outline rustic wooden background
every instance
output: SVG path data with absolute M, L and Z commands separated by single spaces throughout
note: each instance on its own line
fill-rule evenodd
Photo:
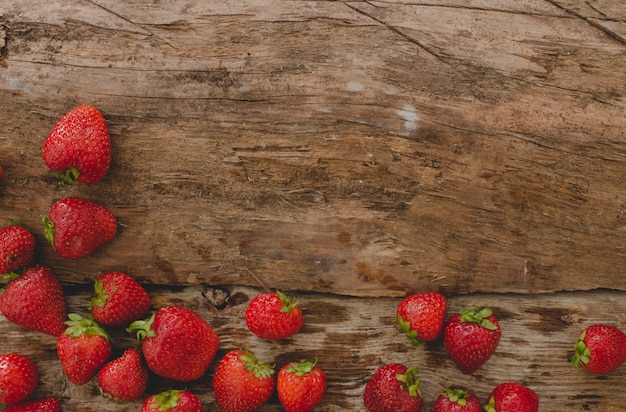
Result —
M 0 187 L 0 222 L 18 218 L 38 236 L 38 262 L 50 266 L 64 284 L 69 310 L 84 313 L 94 278 L 106 270 L 122 270 L 137 277 L 151 292 L 154 308 L 176 303 L 194 308 L 214 326 L 222 341 L 219 354 L 247 345 L 264 360 L 278 364 L 316 355 L 330 382 L 319 411 L 364 410 L 361 394 L 370 375 L 385 362 L 401 362 L 419 367 L 426 412 L 445 386 L 468 385 L 483 401 L 498 382 L 515 379 L 538 392 L 542 411 L 624 411 L 626 365 L 610 374 L 595 377 L 568 365 L 577 335 L 587 324 L 604 322 L 626 329 L 626 100 L 626 9 L 622 0 L 295 1 L 57 0 L 3 0 L 0 4 L 0 162 L 5 172 Z M 491 306 L 502 321 L 503 339 L 494 357 L 470 378 L 459 374 L 438 342 L 414 349 L 392 324 L 397 303 L 409 293 L 436 289 L 449 297 L 449 313 L 475 304 Z M 113 138 L 113 163 L 108 176 L 97 185 L 60 188 L 40 157 L 43 141 L 55 122 L 68 110 L 85 102 L 102 110 Z M 43 238 L 40 220 L 55 200 L 72 194 L 108 205 L 120 220 L 118 238 L 88 258 L 71 262 L 56 257 Z M 1 319 L 0 352 L 19 351 L 35 358 L 42 375 L 37 396 L 60 396 L 66 411 L 139 411 L 140 404 L 114 404 L 99 396 L 95 380 L 81 388 L 66 381 L 56 357 L 54 338 L 21 329 Z M 249 299 L 266 288 L 278 288 L 299 298 L 307 319 L 301 333 L 283 343 L 262 342 L 248 333 L 242 316 Z M 216 409 L 210 382 L 215 363 L 205 377 L 186 386 L 199 395 L 209 412 Z M 115 344 L 118 351 L 134 343 L 129 335 L 118 331 Z M 153 378 L 150 393 L 181 385 Z M 275 397 L 262 411 L 281 410 Z

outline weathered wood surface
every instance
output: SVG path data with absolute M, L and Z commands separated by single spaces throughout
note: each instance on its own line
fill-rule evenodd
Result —
M 28 0 L 5 0 L 0 3 L 0 163 L 6 172 L 0 187 L 0 221 L 15 217 L 34 230 L 40 243 L 38 261 L 52 267 L 68 290 L 68 299 L 79 309 L 97 272 L 123 269 L 151 287 L 158 304 L 169 301 L 205 308 L 201 290 L 219 286 L 249 298 L 252 287 L 282 288 L 302 294 L 310 321 L 304 334 L 281 346 L 251 341 L 241 322 L 242 300 L 203 314 L 216 324 L 223 340 L 222 351 L 248 343 L 279 363 L 291 356 L 318 355 L 331 374 L 329 393 L 321 410 L 363 409 L 359 398 L 368 375 L 383 361 L 411 360 L 422 369 L 427 403 L 449 382 L 462 382 L 437 344 L 424 350 L 408 348 L 389 324 L 390 311 L 401 297 L 413 291 L 439 290 L 451 298 L 452 306 L 486 302 L 508 314 L 508 329 L 498 356 L 470 382 L 483 397 L 500 378 L 514 378 L 529 384 L 541 395 L 543 410 L 620 410 L 625 395 L 612 393 L 624 379 L 624 369 L 596 379 L 566 367 L 572 340 L 586 323 L 598 319 L 624 327 L 626 171 L 626 10 L 620 0 L 590 1 L 574 0 L 374 2 L 246 1 L 237 2 L 51 1 L 39 6 Z M 82 102 L 100 107 L 112 133 L 114 156 L 111 172 L 99 185 L 59 188 L 40 158 L 43 140 L 61 114 Z M 120 236 L 92 256 L 75 262 L 59 259 L 43 241 L 40 219 L 56 199 L 70 195 L 85 196 L 109 206 L 120 220 Z M 67 410 L 137 410 L 137 405 L 108 405 L 92 386 L 78 388 L 64 382 L 49 339 L 0 324 L 6 337 L 0 350 L 23 349 L 39 359 L 45 374 L 39 393 L 61 393 Z M 204 381 L 194 385 L 211 411 L 211 387 Z

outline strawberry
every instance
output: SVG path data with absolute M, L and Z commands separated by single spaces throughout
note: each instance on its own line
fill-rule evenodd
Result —
M 38 371 L 36 365 L 27 357 L 23 355 L 15 353 L 0 354 L 0 403 L 7 405 L 17 404 L 28 398 L 35 390 L 37 386 L 39 377 Z
M 482 412 L 482 406 L 476 395 L 472 392 L 457 388 L 448 388 L 435 400 L 433 412 Z
M 1 165 L 0 167 L 0 181 L 2 181 L 3 171 L 3 169 Z
M 279 340 L 287 338 L 298 332 L 303 324 L 303 314 L 301 309 L 296 302 L 277 290 L 275 293 L 266 293 L 255 296 L 251 301 L 248 306 L 245 313 L 245 321 L 249 330 L 261 339 L 274 340 Z
M 213 387 L 217 405 L 223 412 L 247 412 L 255 410 L 267 402 L 274 390 L 275 384 L 274 369 L 249 352 L 242 350 L 231 350 L 220 360 L 213 378 Z
M 324 396 L 326 389 L 326 377 L 324 372 L 316 365 L 317 361 L 311 362 L 304 359 L 299 362 L 290 363 L 282 367 L 277 376 L 277 382 L 276 387 L 279 400 L 286 412 L 310 412 L 317 406 Z
M 37 265 L 26 270 L 21 276 L 13 278 L 0 295 L 0 311 L 9 321 L 25 328 L 41 332 L 54 336 L 59 336 L 65 329 L 66 310 L 63 291 L 59 281 L 48 267 Z
M 201 402 L 197 396 L 188 390 L 170 390 L 149 396 L 144 402 L 142 406 L 141 412 L 202 412 L 202 407 Z
M 418 370 L 412 366 L 408 368 L 401 364 L 397 363 L 392 363 L 381 366 L 373 375 L 366 385 L 363 397 L 366 408 L 371 412 L 418 412 L 422 409 L 423 400 L 419 386 L 419 381 L 417 377 Z
M 148 378 L 148 371 L 144 365 L 139 350 L 130 348 L 132 349 L 126 349 L 122 356 L 107 363 L 100 369 L 97 375 L 98 382 L 101 394 L 107 398 L 116 401 L 134 401 L 140 399 L 146 390 Z
M 575 353 L 572 359 L 572 364 L 577 367 L 583 366 L 589 372 L 593 374 L 603 374 L 611 372 L 626 362 L 626 334 L 619 329 L 613 326 L 601 324 L 594 324 L 584 329 L 580 335 L 575 345 Z
M 60 335 L 57 342 L 57 351 L 61 364 L 63 370 L 71 382 L 77 385 L 84 385 L 97 373 L 99 369 L 109 358 L 111 354 L 111 347 L 109 335 L 90 317 L 85 318 L 77 314 L 72 313 L 68 315 L 70 320 L 65 322 L 68 327 L 63 334 Z
M 42 157 L 48 168 L 55 172 L 55 176 L 62 178 L 61 185 L 70 185 L 74 180 L 88 184 L 93 184 L 99 181 L 105 176 L 109 169 L 111 161 L 111 144 L 110 137 L 106 123 L 99 110 L 89 105 L 81 105 L 66 113 L 55 125 L 45 140 Z
M 141 318 L 149 312 L 151 303 L 150 297 L 144 288 L 132 277 L 122 272 L 108 272 L 101 275 L 94 283 L 94 296 L 91 301 L 89 307 L 93 317 L 99 324 L 112 327 L 128 326 L 132 322 Z
M 494 353 L 499 343 L 501 336 L 501 329 L 490 308 L 477 309 L 471 310 L 463 310 L 449 319 L 445 326 L 443 343 L 446 350 L 461 372 L 465 374 L 472 374 L 482 366 Z
M 59 399 L 50 397 L 30 401 L 21 403 L 8 407 L 4 412 L 61 412 L 61 403 Z
M 0 229 L 0 274 L 4 274 L 12 272 L 16 272 L 32 264 L 34 260 L 34 256 L 36 240 L 32 233 L 27 229 L 19 225 L 19 223 L 12 221 L 6 226 Z
M 139 320 L 132 323 L 127 330 L 131 332 L 137 332 L 137 337 L 141 344 L 141 348 L 148 367 L 157 375 L 179 381 L 190 381 L 200 378 L 206 371 L 212 362 L 217 352 L 219 341 L 217 334 L 205 320 L 192 310 L 181 306 L 167 306 L 160 309 L 147 320 Z
M 439 337 L 444 324 L 447 305 L 447 301 L 445 297 L 437 292 L 428 292 L 410 295 L 401 301 L 397 307 L 396 314 L 396 319 L 401 329 L 407 336 L 414 346 L 418 346 L 425 342 L 433 341 Z
M 538 412 L 539 400 L 535 392 L 529 388 L 514 382 L 506 382 L 498 385 L 496 387 L 489 396 L 486 404 L 484 408 L 485 412 Z
M 69 259 L 77 259 L 87 256 L 114 238 L 117 231 L 117 223 L 114 215 L 104 206 L 92 201 L 76 197 L 69 197 L 60 200 L 53 204 L 48 215 L 43 217 L 45 238 L 52 244 L 54 250 L 58 256 Z

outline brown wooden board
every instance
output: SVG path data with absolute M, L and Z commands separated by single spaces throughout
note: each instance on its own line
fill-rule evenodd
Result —
M 0 162 L 5 174 L 0 186 L 0 221 L 18 219 L 33 231 L 38 241 L 37 261 L 52 268 L 64 285 L 70 308 L 83 311 L 96 275 L 109 270 L 127 271 L 150 289 L 155 308 L 171 302 L 197 308 L 217 329 L 223 342 L 219 353 L 248 344 L 278 364 L 301 355 L 318 356 L 329 375 L 329 391 L 319 410 L 364 410 L 360 399 L 366 380 L 381 363 L 394 360 L 412 362 L 421 369 L 427 409 L 447 383 L 468 383 L 483 399 L 498 381 L 511 378 L 529 385 L 540 395 L 542 411 L 581 410 L 623 410 L 624 395 L 614 389 L 624 382 L 624 367 L 609 375 L 593 377 L 566 365 L 579 331 L 592 321 L 625 327 L 626 207 L 626 12 L 621 1 L 537 0 L 491 2 L 479 0 L 364 2 L 260 1 L 223 2 L 133 1 L 51 1 L 41 5 L 25 0 L 0 2 Z M 453 367 L 439 343 L 412 349 L 391 323 L 395 306 L 407 293 L 437 289 L 450 299 L 451 311 L 472 303 L 488 304 L 503 315 L 504 339 L 495 357 L 472 378 L 461 376 Z M 113 142 L 113 162 L 109 174 L 99 184 L 59 187 L 40 157 L 44 138 L 63 113 L 84 102 L 100 108 L 108 124 Z M 44 239 L 41 218 L 57 199 L 77 195 L 108 205 L 120 221 L 118 237 L 91 256 L 74 262 L 58 258 Z M 68 411 L 138 410 L 138 405 L 113 405 L 100 398 L 94 382 L 79 388 L 65 381 L 55 357 L 54 340 L 3 322 L 0 352 L 22 350 L 35 358 L 44 374 L 38 395 L 59 395 Z M 241 318 L 246 302 L 263 287 L 285 289 L 301 297 L 308 321 L 301 335 L 279 345 L 252 339 Z M 215 410 L 209 374 L 193 385 L 209 410 Z M 204 300 L 204 290 L 224 290 L 232 297 L 220 311 Z M 169 385 L 156 379 L 151 391 Z M 117 347 L 133 343 L 125 334 Z M 265 410 L 278 410 L 275 398 Z

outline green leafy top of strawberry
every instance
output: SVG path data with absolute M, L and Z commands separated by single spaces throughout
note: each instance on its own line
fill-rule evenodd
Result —
M 154 397 L 152 405 L 154 410 L 161 411 L 167 411 L 176 407 L 179 399 L 180 390 L 168 390 L 170 391 L 165 391 L 158 394 Z M 158 409 L 154 409 L 154 407 L 158 407 Z
M 496 330 L 499 328 L 486 318 L 494 314 L 490 308 L 480 308 L 475 305 L 475 309 L 471 309 L 465 310 L 460 311 L 461 318 L 460 322 L 469 322 L 478 324 L 490 330 Z
M 461 406 L 465 406 L 467 402 L 467 397 L 469 396 L 469 392 L 465 390 L 458 388 L 447 388 L 442 394 L 448 398 L 451 402 L 455 402 Z
M 401 315 L 397 315 L 397 322 L 401 330 L 409 339 L 413 346 L 419 346 L 425 343 L 418 339 L 419 332 L 416 330 L 411 330 L 411 325 L 410 321 L 405 321 Z
M 90 303 L 89 308 L 90 310 L 97 306 L 102 307 L 104 306 L 109 296 L 106 289 L 104 287 L 104 282 L 98 278 L 94 283 L 94 296 Z
M 421 391 L 419 385 L 420 381 L 417 377 L 418 369 L 414 367 L 409 367 L 404 374 L 396 374 L 396 379 L 404 384 L 409 393 L 410 396 L 422 396 Z
M 263 379 L 271 377 L 275 372 L 273 367 L 257 358 L 254 354 L 246 350 L 243 354 L 239 355 L 239 359 L 243 362 L 245 369 L 252 372 L 256 378 L 261 378 Z
M 53 173 L 56 178 L 60 179 L 59 183 L 61 187 L 62 186 L 70 186 L 73 182 L 77 180 L 80 175 L 79 169 L 71 165 L 68 169 L 63 172 L 59 171 L 54 171 Z
M 73 338 L 76 338 L 83 334 L 88 335 L 98 335 L 110 341 L 111 339 L 108 333 L 90 316 L 84 317 L 75 313 L 69 313 L 68 316 L 69 320 L 63 323 L 69 327 L 63 332 Z
M 294 308 L 298 306 L 298 304 L 297 300 L 290 298 L 278 290 L 276 290 L 276 293 L 279 297 L 284 306 L 282 307 L 280 311 L 283 312 L 291 312 Z
M 155 318 L 156 314 L 154 311 L 149 318 L 145 320 L 138 320 L 133 322 L 126 330 L 129 332 L 136 332 L 137 340 L 138 344 L 142 341 L 147 338 L 156 336 L 156 332 L 152 328 Z
M 575 367 L 579 367 L 583 364 L 587 363 L 591 354 L 590 349 L 585 345 L 584 340 L 586 333 L 585 329 L 580 335 L 575 345 L 575 353 L 571 361 Z
M 317 357 L 313 362 L 308 361 L 305 359 L 303 359 L 299 362 L 294 362 L 290 363 L 289 367 L 286 372 L 293 373 L 297 376 L 303 376 L 312 372 L 318 361 Z

